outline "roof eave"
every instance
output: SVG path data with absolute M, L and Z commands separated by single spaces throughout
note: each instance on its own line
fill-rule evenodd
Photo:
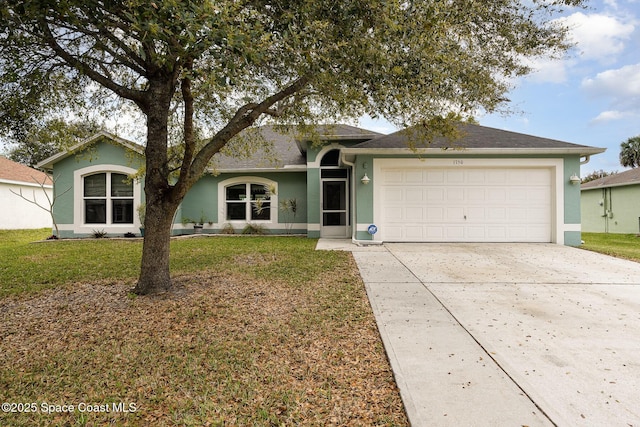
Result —
M 22 181 L 5 179 L 0 178 L 0 183 L 5 184 L 16 185 L 34 187 L 39 187 L 37 188 L 43 187 L 48 189 L 52 189 L 53 185 L 50 183 L 45 183 L 41 185 L 40 183 Z
M 345 141 L 358 141 L 365 142 L 383 135 L 378 133 L 363 134 L 333 135 L 321 135 L 319 138 L 321 141 L 330 143 L 334 142 Z M 296 139 L 295 142 L 299 149 L 304 155 L 308 149 L 309 143 L 314 141 L 311 139 L 306 139 Z
M 454 154 L 463 155 L 557 155 L 570 154 L 584 156 L 599 154 L 604 152 L 606 148 L 588 147 L 567 147 L 545 148 L 451 148 L 447 149 L 439 148 L 420 148 L 412 149 L 408 148 L 345 148 L 341 150 L 346 154 L 365 154 L 404 155 L 408 154 L 413 155 L 417 154 L 439 156 L 445 156 Z
M 606 188 L 619 187 L 636 185 L 640 185 L 640 181 L 635 181 L 637 182 L 627 182 L 611 184 L 603 184 L 595 186 L 583 187 L 581 187 L 581 191 L 594 190 Z

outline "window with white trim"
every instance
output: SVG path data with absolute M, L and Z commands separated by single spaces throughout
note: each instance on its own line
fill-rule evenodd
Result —
M 265 184 L 247 183 L 239 183 L 226 186 L 225 191 L 226 221 L 271 221 L 271 202 L 268 188 Z
M 83 182 L 84 224 L 133 224 L 134 220 L 134 205 L 133 182 L 127 175 L 113 172 L 103 172 L 84 176 Z

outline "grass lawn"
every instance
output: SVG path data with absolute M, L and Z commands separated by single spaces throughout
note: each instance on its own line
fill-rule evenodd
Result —
M 581 248 L 617 257 L 640 262 L 640 238 L 635 234 L 619 234 L 597 233 L 582 233 L 582 239 L 585 243 L 581 247 Z
M 152 297 L 136 297 L 127 292 L 134 285 L 140 261 L 141 241 L 134 239 L 109 239 L 31 243 L 48 235 L 47 230 L 30 231 L 0 231 L 0 394 L 3 402 L 14 402 L 14 412 L 0 412 L 0 425 L 21 426 L 46 425 L 188 426 L 371 425 L 403 426 L 408 424 L 357 269 L 350 253 L 314 251 L 315 240 L 303 238 L 235 237 L 206 237 L 172 240 L 172 268 L 175 286 L 172 292 Z

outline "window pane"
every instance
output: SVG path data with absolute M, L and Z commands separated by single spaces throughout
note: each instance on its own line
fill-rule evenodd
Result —
M 346 213 L 323 213 L 323 225 L 328 226 L 342 226 L 346 225 Z
M 321 172 L 321 177 L 324 178 L 347 178 L 348 174 L 348 173 L 347 169 L 323 169 Z
M 106 174 L 104 173 L 87 176 L 84 179 L 84 197 L 106 197 Z
M 85 223 L 92 224 L 106 224 L 106 200 L 102 199 L 86 199 L 85 202 Z
M 252 205 L 251 220 L 270 220 L 270 202 L 262 202 L 262 205 L 253 203 Z
M 338 150 L 331 150 L 325 154 L 321 160 L 321 166 L 338 166 L 339 164 L 339 159 L 340 151 Z
M 112 173 L 111 176 L 111 196 L 118 197 L 133 197 L 133 182 L 128 179 L 127 175 L 122 174 Z
M 342 181 L 325 181 L 323 184 L 323 206 L 324 210 L 346 210 L 346 182 Z
M 267 197 L 267 193 L 266 189 L 264 185 L 256 184 L 251 184 L 251 199 L 253 200 L 266 199 Z
M 226 201 L 234 201 L 244 200 L 246 197 L 246 184 L 241 184 L 237 185 L 226 187 Z
M 246 220 L 246 203 L 236 203 L 228 202 L 227 205 L 227 220 Z
M 112 201 L 112 223 L 125 224 L 133 224 L 133 199 L 116 199 Z

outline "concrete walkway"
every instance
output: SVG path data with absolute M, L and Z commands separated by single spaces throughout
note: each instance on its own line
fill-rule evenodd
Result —
M 640 426 L 640 264 L 558 245 L 539 244 L 389 244 L 381 247 L 351 247 L 365 285 L 384 345 L 412 426 Z M 340 250 L 339 242 L 321 240 L 317 248 Z

